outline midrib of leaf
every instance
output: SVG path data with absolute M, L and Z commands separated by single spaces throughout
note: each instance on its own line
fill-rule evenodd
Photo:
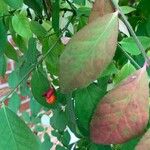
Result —
M 104 30 L 100 35 L 100 36 L 96 41 L 93 46 L 93 43 L 89 49 L 93 49 L 94 46 L 95 48 L 98 44 L 100 40 L 104 35 L 108 29 L 115 18 L 118 13 L 117 12 L 113 14 L 110 20 Z M 91 55 L 94 55 L 95 54 L 94 51 L 95 50 L 91 51 L 90 50 L 89 55 L 91 52 Z M 91 42 L 90 40 L 89 42 Z M 82 40 L 82 42 L 83 42 L 83 41 Z
M 93 46 L 91 46 L 91 48 L 94 47 L 96 47 L 100 40 L 104 35 L 108 29 L 115 18 L 117 16 L 118 12 L 117 12 L 113 13 L 113 14 L 110 20 L 104 30 L 101 34 L 99 38 L 98 38 Z M 93 52 L 93 51 L 92 50 L 92 52 Z
M 16 150 L 18 150 L 17 146 L 14 135 L 12 131 L 11 125 L 10 125 L 9 121 L 5 107 L 4 105 L 3 107 L 4 112 L 6 119 L 7 123 L 11 133 L 15 146 Z

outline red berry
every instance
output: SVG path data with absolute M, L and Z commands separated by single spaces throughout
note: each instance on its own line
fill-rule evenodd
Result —
M 46 102 L 50 104 L 53 104 L 56 100 L 55 93 L 55 89 L 54 88 L 50 88 L 48 91 L 43 94 L 43 95 L 46 99 Z

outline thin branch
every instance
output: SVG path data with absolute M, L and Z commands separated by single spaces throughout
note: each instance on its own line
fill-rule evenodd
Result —
M 123 21 L 129 30 L 138 47 L 142 54 L 145 59 L 145 60 L 150 67 L 150 61 L 145 51 L 145 49 L 136 35 L 132 27 L 128 21 L 126 17 L 123 13 L 119 6 L 115 1 L 116 0 L 112 0 L 112 2 L 114 6 L 119 12 L 119 13 L 121 16 L 123 20 Z
M 38 62 L 32 65 L 31 68 L 27 73 L 27 74 L 24 75 L 24 76 L 16 86 L 16 87 L 9 92 L 6 96 L 1 99 L 0 98 L 0 102 L 2 102 L 6 100 L 10 96 L 14 93 L 21 84 L 28 76 L 38 65 L 42 63 L 45 58 L 46 58 L 53 48 L 55 48 L 60 39 L 64 32 L 67 28 L 71 22 L 74 16 L 72 16 L 72 17 L 68 22 L 64 28 L 63 27 L 62 33 L 55 42 L 52 46 L 43 57 L 38 60 Z
M 72 10 L 74 15 L 76 14 L 76 7 L 72 4 L 73 3 L 68 0 L 65 1 L 68 3 Z
M 135 60 L 122 48 L 121 45 L 118 44 L 118 46 L 126 56 L 134 65 L 137 69 L 140 69 L 141 68 Z

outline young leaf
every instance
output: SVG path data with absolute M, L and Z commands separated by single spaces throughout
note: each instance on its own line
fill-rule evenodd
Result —
M 76 88 L 81 87 L 85 87 L 98 77 L 108 65 L 111 61 L 114 55 L 116 47 L 117 42 L 118 30 L 118 15 L 117 13 L 113 13 L 104 16 L 97 19 L 91 23 L 90 23 L 82 29 L 71 39 L 69 43 L 66 47 L 60 58 L 60 75 L 59 73 L 60 79 L 60 85 L 61 91 L 65 93 L 73 90 Z
M 143 68 L 137 71 L 131 76 L 127 77 L 129 78 L 125 80 L 121 84 L 114 89 L 109 92 L 108 93 L 101 101 L 98 106 L 93 116 L 91 123 L 91 138 L 93 142 L 101 144 L 117 144 L 125 142 L 138 135 L 142 133 L 148 122 L 149 114 L 149 100 L 148 102 L 149 92 L 148 79 L 146 71 L 146 67 L 144 66 Z
M 23 0 L 5 0 L 3 1 L 11 7 L 15 9 L 17 9 L 21 7 L 22 7 L 23 3 Z
M 122 6 L 120 7 L 122 11 L 124 14 L 128 14 L 136 10 L 137 9 L 127 6 Z
M 33 35 L 32 34 L 30 27 L 28 18 L 26 16 L 19 14 L 18 15 L 14 15 L 12 19 L 12 25 L 17 34 L 18 34 L 23 37 L 28 39 L 29 38 Z
M 4 150 L 10 149 L 13 150 L 28 150 L 30 149 L 35 150 L 39 150 L 40 147 L 38 142 L 36 138 L 29 128 L 26 125 L 16 114 L 7 108 L 8 107 L 3 106 L 0 110 L 0 132 L 3 133 L 0 137 L 0 148 Z
M 96 19 L 100 16 L 106 15 L 107 14 L 115 12 L 114 11 L 114 10 L 111 0 L 96 0 L 93 6 L 93 8 L 90 15 L 89 19 L 89 23 L 90 22 Z
M 150 128 L 145 134 L 136 147 L 135 150 L 149 150 L 150 148 Z

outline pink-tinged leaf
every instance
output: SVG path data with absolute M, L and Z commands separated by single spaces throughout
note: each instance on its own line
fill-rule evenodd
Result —
M 141 139 L 139 143 L 136 147 L 135 150 L 150 150 L 150 128 L 145 134 L 142 139 Z
M 107 14 L 112 13 L 114 12 L 114 8 L 112 4 L 111 0 L 96 0 L 94 4 L 89 18 L 89 22 L 90 22 L 96 19 L 100 16 L 102 17 L 102 16 Z
M 101 144 L 119 144 L 125 142 L 138 135 L 142 133 L 148 122 L 149 114 L 149 100 L 148 102 L 149 92 L 148 79 L 146 71 L 146 67 L 144 66 L 143 68 L 137 71 L 131 76 L 130 76 L 114 89 L 109 92 L 108 93 L 99 103 L 91 122 L 90 130 L 91 134 L 91 138 L 93 142 Z
M 61 91 L 65 93 L 73 90 L 80 87 L 85 87 L 93 81 L 97 79 L 97 78 L 109 64 L 111 61 L 114 55 L 116 49 L 118 33 L 118 13 L 112 13 L 98 18 L 94 21 L 86 26 L 82 29 L 76 34 L 73 37 L 69 42 L 60 58 L 60 75 L 59 73 L 60 85 Z

